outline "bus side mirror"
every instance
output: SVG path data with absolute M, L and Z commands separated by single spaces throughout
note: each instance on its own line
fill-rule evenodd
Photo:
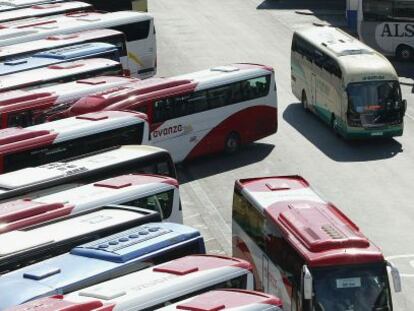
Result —
M 390 262 L 387 262 L 387 267 L 389 270 L 390 271 L 394 287 L 394 291 L 397 293 L 402 291 L 401 280 L 400 274 L 398 270 L 395 265 Z
M 307 266 L 305 264 L 303 267 L 303 289 L 304 299 L 306 300 L 310 300 L 312 299 L 313 287 L 313 279 L 311 274 Z

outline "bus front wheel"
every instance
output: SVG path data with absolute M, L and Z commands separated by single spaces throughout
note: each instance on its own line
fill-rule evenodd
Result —
M 413 57 L 414 52 L 412 48 L 408 46 L 404 45 L 400 45 L 397 49 L 396 54 L 398 58 L 399 59 L 403 61 L 408 61 L 414 58 Z
M 236 152 L 240 147 L 241 142 L 239 134 L 238 134 L 235 132 L 231 132 L 227 137 L 225 143 L 225 147 L 224 149 L 225 153 L 230 154 L 232 154 Z
M 332 115 L 331 118 L 331 126 L 335 134 L 339 137 L 340 137 L 338 122 L 334 115 Z
M 309 110 L 308 106 L 308 102 L 306 94 L 306 93 L 303 89 L 302 93 L 301 100 L 302 105 L 304 110 L 307 111 Z

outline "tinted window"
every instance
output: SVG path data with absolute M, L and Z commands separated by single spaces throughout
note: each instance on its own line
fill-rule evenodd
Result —
M 128 205 L 153 210 L 159 212 L 163 220 L 171 216 L 172 211 L 174 198 L 174 190 L 169 190 L 169 191 L 150 196 L 144 198 L 140 198 L 132 201 L 123 203 L 124 205 Z
M 381 21 L 388 20 L 392 19 L 392 1 L 390 0 L 364 0 L 363 3 L 363 8 L 364 20 L 369 21 Z
M 111 27 L 114 29 L 120 31 L 124 33 L 128 42 L 132 41 L 141 40 L 147 38 L 149 33 L 150 24 L 150 20 L 146 20 L 148 21 L 143 21 L 130 24 L 122 25 L 114 27 Z
M 406 18 L 412 20 L 414 20 L 414 1 L 398 1 L 394 3 L 393 14 L 393 16 L 397 18 Z
M 142 142 L 143 130 L 143 123 L 122 128 L 103 132 L 51 145 L 52 146 L 38 148 L 30 150 L 7 155 L 4 158 L 4 172 L 20 169 L 29 166 L 34 166 L 82 155 L 115 146 L 129 144 L 139 144 Z
M 127 50 L 126 46 L 125 39 L 124 35 L 117 35 L 108 38 L 105 41 L 116 46 L 118 48 L 120 56 L 126 56 L 127 54 Z
M 179 96 L 162 99 L 154 102 L 153 107 L 153 123 L 163 122 L 167 120 L 222 107 L 228 105 L 250 100 L 268 95 L 270 87 L 270 83 L 271 79 L 270 75 L 254 78 L 217 87 L 206 90 L 198 91 L 186 96 Z
M 235 192 L 233 198 L 233 218 L 246 233 L 257 245 L 259 247 L 264 250 L 265 245 L 264 236 L 265 238 L 264 229 L 264 216 L 254 207 L 242 196 L 237 192 Z

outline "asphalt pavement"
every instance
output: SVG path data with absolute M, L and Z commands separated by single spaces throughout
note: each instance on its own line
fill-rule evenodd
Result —
M 158 76 L 170 76 L 235 62 L 263 63 L 275 67 L 279 106 L 278 110 L 279 128 L 276 134 L 247 146 L 234 156 L 218 155 L 197 160 L 180 166 L 179 171 L 185 223 L 200 229 L 204 234 L 209 252 L 231 254 L 231 206 L 234 181 L 240 178 L 287 174 L 299 174 L 306 178 L 326 199 L 333 202 L 356 223 L 367 236 L 383 249 L 385 255 L 399 267 L 403 276 L 403 287 L 406 303 L 406 310 L 414 310 L 414 272 L 414 190 L 414 97 L 408 84 L 402 87 L 404 96 L 409 101 L 404 135 L 394 139 L 348 142 L 342 140 L 314 116 L 303 111 L 297 99 L 292 95 L 290 85 L 290 47 L 293 31 L 321 21 L 342 27 L 346 24 L 340 12 L 344 8 L 335 1 L 313 1 L 229 0 L 149 0 L 149 9 L 156 19 L 158 54 Z M 412 78 L 414 64 L 397 64 L 402 77 L 408 79 Z M 308 10 L 311 14 L 298 14 L 298 10 Z

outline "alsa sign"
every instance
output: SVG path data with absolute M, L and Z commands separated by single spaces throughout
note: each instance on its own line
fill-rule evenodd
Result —
M 393 37 L 406 38 L 414 38 L 414 23 L 386 23 L 382 24 L 382 29 L 380 29 L 379 33 L 381 37 L 388 37 L 395 38 Z

